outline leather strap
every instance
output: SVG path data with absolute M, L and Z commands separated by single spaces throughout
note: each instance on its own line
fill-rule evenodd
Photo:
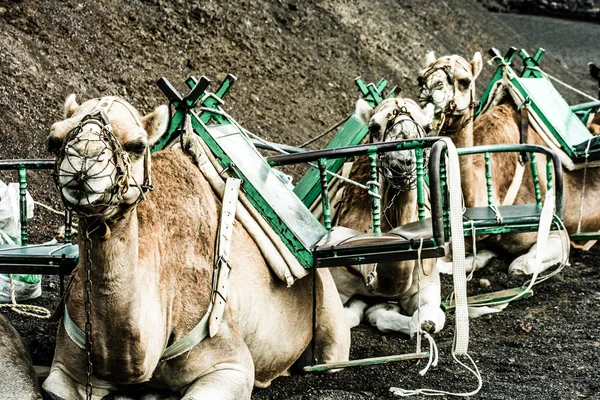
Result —
M 236 210 L 241 180 L 234 178 L 227 178 L 223 199 L 219 229 L 217 233 L 217 251 L 215 255 L 215 263 L 213 277 L 213 292 L 212 292 L 214 307 L 210 313 L 209 324 L 209 333 L 210 337 L 215 336 L 219 329 L 226 303 L 229 283 L 228 279 L 231 268 L 228 262 Z

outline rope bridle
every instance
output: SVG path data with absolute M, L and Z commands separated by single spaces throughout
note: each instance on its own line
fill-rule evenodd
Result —
M 145 199 L 145 193 L 153 189 L 151 178 L 150 146 L 146 146 L 144 153 L 144 178 L 142 184 L 138 183 L 132 175 L 132 164 L 128 152 L 124 150 L 114 133 L 108 117 L 108 112 L 114 103 L 119 103 L 126 107 L 134 118 L 137 124 L 141 127 L 141 123 L 128 104 L 113 97 L 107 97 L 100 99 L 92 111 L 84 116 L 78 125 L 68 133 L 58 154 L 55 168 L 54 179 L 65 205 L 70 208 L 77 208 L 80 204 L 74 204 L 64 197 L 63 189 L 71 183 L 79 179 L 87 179 L 110 178 L 114 182 L 109 188 L 103 192 L 94 191 L 88 183 L 84 184 L 87 188 L 85 194 L 90 210 L 77 209 L 78 213 L 85 217 L 96 217 L 105 222 L 113 222 L 121 218 L 134 208 L 141 201 Z M 67 155 L 69 147 L 82 143 L 87 148 L 91 143 L 104 145 L 104 149 L 95 156 L 86 160 L 95 163 L 100 162 L 100 158 L 107 150 L 113 154 L 106 166 L 92 175 L 88 175 L 93 166 L 86 162 L 78 169 Z M 137 188 L 139 192 L 138 197 L 124 209 L 108 217 L 120 204 L 131 187 Z M 103 195 L 108 195 L 108 199 L 101 203 L 93 204 L 89 201 L 89 196 L 94 194 Z M 62 165 L 65 159 L 75 173 L 63 169 Z M 73 178 L 66 182 L 60 183 L 60 177 Z M 110 165 L 114 167 L 114 179 L 113 171 L 109 170 Z M 85 138 L 80 137 L 82 133 L 86 133 Z
M 470 74 L 472 72 L 460 62 L 459 56 L 454 55 L 449 58 L 448 63 L 437 62 L 425 70 L 422 75 L 418 77 L 418 84 L 421 91 L 419 97 L 419 101 L 421 105 L 429 103 L 436 105 L 438 104 L 433 96 L 433 90 L 424 86 L 427 79 L 437 71 L 441 71 L 445 74 L 447 83 L 452 87 L 451 97 L 441 111 L 438 123 L 432 130 L 440 135 L 444 132 L 446 136 L 454 135 L 466 127 L 474 118 L 475 101 L 474 90 L 474 80 L 471 81 L 468 89 L 470 93 L 471 100 L 467 106 L 459 109 L 456 104 L 456 94 L 458 90 L 455 74 L 455 65 L 457 64 Z M 443 91 L 448 95 L 448 91 Z
M 404 105 L 401 106 L 396 100 L 396 107 L 386 116 L 387 122 L 383 136 L 383 141 L 393 141 L 407 138 L 401 134 L 406 132 L 414 126 L 418 133 L 418 138 L 422 138 L 427 136 L 426 129 L 417 123 L 411 114 Z M 416 162 L 409 165 L 402 163 L 396 166 L 391 166 L 384 154 L 380 154 L 380 172 L 389 186 L 399 192 L 408 192 L 416 188 Z M 402 126 L 399 132 L 394 133 L 394 128 L 398 125 Z M 405 129 L 404 124 L 410 124 L 411 126 Z M 427 165 L 426 160 L 423 164 Z

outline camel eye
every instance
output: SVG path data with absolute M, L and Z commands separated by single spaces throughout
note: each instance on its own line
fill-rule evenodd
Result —
M 128 152 L 128 153 L 132 153 L 132 155 L 141 156 L 145 150 L 147 145 L 145 140 L 141 139 L 136 139 L 138 140 L 134 140 L 127 143 L 123 146 L 124 150 Z
M 471 83 L 471 79 L 469 78 L 463 78 L 458 80 L 458 85 L 463 89 L 465 89 L 469 87 Z
M 63 142 L 63 140 L 59 138 L 54 136 L 50 136 L 48 139 L 48 151 L 55 154 L 59 152 L 62 146 Z

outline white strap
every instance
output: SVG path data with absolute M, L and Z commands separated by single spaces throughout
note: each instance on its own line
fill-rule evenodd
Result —
M 218 332 L 224 311 L 227 297 L 229 272 L 231 268 L 228 262 L 236 210 L 241 180 L 229 177 L 226 181 L 226 185 L 223 200 L 219 230 L 217 234 L 217 251 L 215 255 L 215 261 L 213 297 L 214 308 L 210 314 L 209 323 L 209 334 L 211 338 Z
M 520 187 L 521 186 L 525 168 L 520 162 L 517 162 L 515 173 L 513 179 L 509 188 L 502 203 L 502 206 L 508 206 L 513 205 Z

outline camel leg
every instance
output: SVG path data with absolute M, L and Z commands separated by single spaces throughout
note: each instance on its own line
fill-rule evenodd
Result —
M 416 290 L 414 294 L 400 299 L 400 305 L 411 317 L 409 332 L 411 337 L 416 333 L 419 328 L 419 321 L 421 321 L 420 329 L 429 333 L 439 332 L 444 327 L 445 321 L 445 314 L 441 307 L 441 289 L 439 272 L 434 261 L 431 272 L 428 276 L 424 275 L 421 268 L 416 269 L 418 276 L 413 279 L 413 288 L 420 286 L 420 290 Z
M 400 306 L 394 303 L 384 302 L 385 303 L 380 303 L 368 308 L 365 313 L 365 315 L 370 324 L 375 327 L 381 332 L 385 333 L 392 332 L 400 332 L 409 335 L 410 333 L 410 327 L 411 317 L 400 314 Z
M 492 251 L 488 250 L 481 250 L 477 252 L 476 257 L 470 255 L 465 258 L 465 266 L 466 272 L 476 271 L 484 267 L 489 263 L 491 259 L 497 257 L 497 254 Z M 448 256 L 442 258 L 438 258 L 436 263 L 438 269 L 440 273 L 447 274 L 453 274 L 452 263 L 452 258 L 451 254 L 446 255 Z
M 319 306 L 317 318 L 318 322 L 318 328 L 314 340 L 316 340 L 316 357 L 318 361 L 326 363 L 331 362 L 347 361 L 349 359 L 350 343 L 350 328 L 346 319 L 343 305 L 338 294 L 335 283 L 328 269 L 318 269 L 319 277 L 322 283 L 323 295 L 323 303 Z
M 53 365 L 49 375 L 44 382 L 42 387 L 45 392 L 47 398 L 54 400 L 67 400 L 86 399 L 86 386 L 77 381 L 61 370 L 61 369 Z M 92 382 L 93 386 L 92 397 L 93 400 L 99 400 L 110 394 L 114 389 L 105 388 L 100 386 L 98 380 L 93 378 Z
M 345 310 L 337 291 L 335 283 L 328 269 L 318 269 L 319 277 L 322 284 L 323 296 L 323 303 L 318 305 L 317 312 L 317 318 L 318 324 L 315 336 L 315 356 L 317 363 L 329 363 L 349 360 L 350 342 L 350 327 L 345 316 Z M 312 360 L 312 341 L 296 363 L 296 367 L 302 367 L 306 365 L 310 365 Z M 328 372 L 335 372 L 338 370 L 332 370 Z
M 196 380 L 186 389 L 182 400 L 199 400 L 203 399 L 220 400 L 237 400 L 250 399 L 251 397 L 253 378 L 248 379 L 247 374 L 240 370 L 238 366 L 230 364 L 217 364 L 212 368 L 218 369 L 205 375 Z
M 540 273 L 555 265 L 567 260 L 567 253 L 570 243 L 564 239 L 560 232 L 552 231 L 549 235 L 546 247 L 543 252 L 543 257 L 539 272 Z M 538 247 L 537 243 L 531 247 L 527 253 L 515 259 L 509 266 L 509 273 L 513 275 L 531 275 L 535 270 L 535 259 Z
M 344 310 L 349 327 L 352 328 L 358 326 L 363 319 L 367 303 L 357 298 L 353 298 L 344 305 Z

